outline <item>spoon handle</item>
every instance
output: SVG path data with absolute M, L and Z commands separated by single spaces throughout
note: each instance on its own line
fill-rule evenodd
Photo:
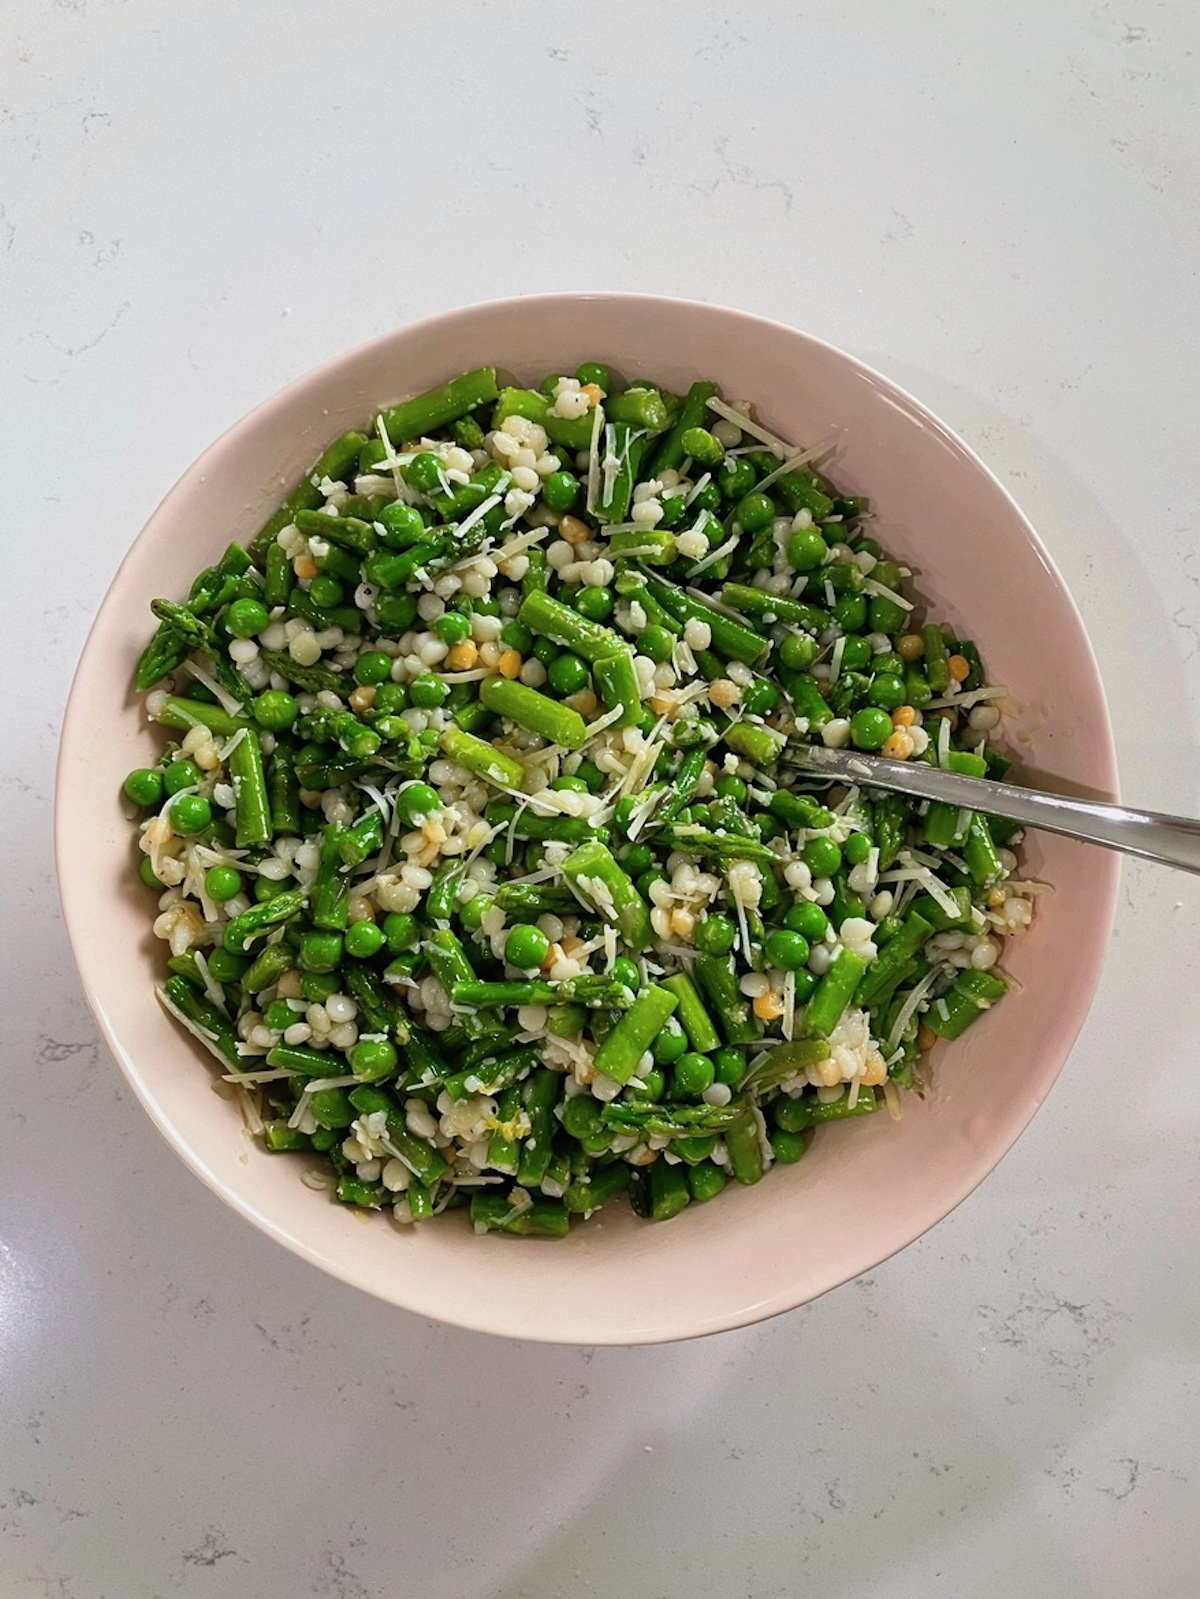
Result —
M 1115 804 L 1077 799 L 954 773 L 919 762 L 907 763 L 864 753 L 801 745 L 787 751 L 787 764 L 809 773 L 896 791 L 969 809 L 999 815 L 1025 825 L 1095 843 L 1190 872 L 1200 873 L 1200 821 L 1130 808 Z

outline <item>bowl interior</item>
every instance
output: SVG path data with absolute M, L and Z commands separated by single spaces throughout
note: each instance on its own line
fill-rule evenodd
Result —
M 63 731 L 56 808 L 60 885 L 70 937 L 90 1005 L 129 1081 L 167 1140 L 205 1182 L 264 1231 L 326 1271 L 396 1304 L 451 1323 L 513 1336 L 581 1343 L 655 1342 L 741 1325 L 800 1304 L 876 1264 L 949 1212 L 1002 1157 L 1039 1105 L 1065 1060 L 1097 983 L 1116 896 L 1116 857 L 1046 835 L 1027 838 L 1025 872 L 1050 883 L 1031 933 L 1008 944 L 1003 963 L 1023 988 L 955 1045 L 939 1049 L 933 1089 L 923 1102 L 909 1095 L 899 1124 L 884 1115 L 819 1133 L 804 1162 L 658 1227 L 641 1224 L 622 1207 L 597 1216 L 562 1243 L 474 1236 L 460 1216 L 412 1230 L 377 1217 L 368 1225 L 299 1182 L 304 1157 L 266 1157 L 250 1143 L 233 1108 L 212 1092 L 209 1064 L 162 1013 L 151 992 L 161 958 L 149 933 L 154 901 L 136 879 L 131 829 L 118 794 L 125 772 L 149 759 L 161 738 L 136 713 L 131 670 L 148 634 L 150 597 L 179 595 L 230 538 L 248 539 L 325 444 L 384 404 L 486 361 L 529 381 L 592 357 L 679 389 L 700 376 L 716 379 L 727 397 L 753 399 L 759 419 L 799 445 L 837 437 L 830 477 L 871 500 L 880 542 L 911 565 L 936 614 L 979 643 L 992 682 L 1007 685 L 1021 713 L 1004 724 L 1010 750 L 1050 783 L 1104 797 L 1115 795 L 1115 764 L 1104 694 L 1081 620 L 1048 556 L 1008 495 L 957 437 L 900 390 L 829 345 L 785 327 L 720 307 L 641 296 L 571 294 L 495 302 L 440 316 L 381 338 L 299 380 L 230 429 L 178 482 L 130 550 L 99 612 L 74 682 Z

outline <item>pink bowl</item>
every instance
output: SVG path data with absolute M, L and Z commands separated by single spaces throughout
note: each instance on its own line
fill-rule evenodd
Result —
M 558 1243 L 473 1234 L 459 1216 L 405 1230 L 381 1217 L 369 1223 L 302 1185 L 296 1160 L 265 1156 L 248 1141 L 234 1108 L 213 1094 L 207 1061 L 161 1011 L 151 990 L 162 956 L 148 932 L 154 902 L 136 879 L 130 827 L 118 795 L 126 771 L 149 760 L 159 740 L 137 713 L 130 687 L 134 663 L 149 633 L 151 596 L 178 596 L 230 538 L 247 539 L 332 437 L 365 421 L 376 407 L 487 362 L 529 380 L 593 357 L 680 389 L 699 376 L 717 379 L 724 395 L 754 400 L 759 418 L 791 441 L 841 440 L 830 472 L 841 488 L 870 497 L 882 543 L 917 569 L 917 584 L 944 619 L 978 641 L 993 682 L 1007 684 L 1022 713 L 1005 725 L 1021 759 L 1054 787 L 1115 799 L 1117 770 L 1105 697 L 1081 619 L 1049 556 L 1011 498 L 967 446 L 909 395 L 847 355 L 808 335 L 734 310 L 649 296 L 574 293 L 492 302 L 444 314 L 384 336 L 298 380 L 229 429 L 173 487 L 127 555 L 94 622 L 67 706 L 58 771 L 55 841 L 64 914 L 87 1000 L 129 1082 L 167 1141 L 205 1183 L 258 1228 L 316 1266 L 395 1305 L 464 1327 L 529 1339 L 585 1344 L 663 1342 L 753 1323 L 808 1301 L 901 1250 L 959 1203 L 1007 1152 L 1043 1100 L 1066 1059 L 1094 993 L 1112 921 L 1119 870 L 1112 854 L 1045 835 L 1029 835 L 1025 872 L 1053 884 L 1028 935 L 1009 944 L 1004 965 L 1024 986 L 958 1043 L 938 1050 L 934 1087 L 923 1103 L 910 1095 L 900 1123 L 883 1116 L 821 1131 L 803 1162 L 655 1227 L 614 1206 Z

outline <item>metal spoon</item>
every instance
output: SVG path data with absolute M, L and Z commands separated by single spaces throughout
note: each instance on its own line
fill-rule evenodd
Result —
M 1011 784 L 964 776 L 919 762 L 908 763 L 865 753 L 797 744 L 786 751 L 784 763 L 813 775 L 882 788 L 1008 818 L 1036 828 L 1073 837 L 1195 873 L 1200 873 L 1200 821 L 1021 788 Z

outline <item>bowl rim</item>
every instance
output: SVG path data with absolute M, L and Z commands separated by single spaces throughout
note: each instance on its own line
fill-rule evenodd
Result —
M 122 573 L 224 451 L 227 441 L 310 392 L 316 396 L 331 378 L 403 335 L 430 335 L 465 316 L 498 313 L 509 307 L 584 305 L 593 302 L 650 308 L 666 306 L 731 317 L 803 341 L 843 362 L 944 443 L 986 480 L 1021 528 L 1074 621 L 1097 696 L 1100 725 L 1096 727 L 1102 787 L 1113 801 L 1119 800 L 1119 773 L 1109 705 L 1096 654 L 1076 601 L 1041 538 L 1009 490 L 966 440 L 901 384 L 837 345 L 788 323 L 718 303 L 678 296 L 592 289 L 500 297 L 453 307 L 392 328 L 316 365 L 280 387 L 227 426 L 184 471 L 158 502 L 114 571 L 94 617 L 71 680 L 63 714 L 55 772 L 53 820 L 56 879 L 67 937 L 86 1002 L 109 1050 L 146 1113 L 175 1154 L 220 1199 L 274 1241 L 327 1274 L 392 1306 L 466 1330 L 532 1342 L 574 1345 L 580 1340 L 513 1326 L 504 1316 L 490 1316 L 486 1305 L 470 1316 L 450 1314 L 419 1302 L 420 1294 L 405 1296 L 330 1257 L 285 1226 L 217 1175 L 174 1120 L 165 1114 L 110 1019 L 89 959 L 85 909 L 68 880 L 65 863 L 68 801 L 63 776 L 80 733 L 78 688 L 100 647 L 110 605 Z M 1093 1003 L 1104 968 L 1103 957 L 1097 962 L 1080 1016 L 1060 1042 L 1051 1071 L 1042 1073 L 1043 1090 L 1028 1097 L 1027 1106 L 1008 1120 L 1002 1149 L 979 1170 L 945 1191 L 901 1242 L 890 1242 L 814 1295 L 777 1294 L 734 1313 L 722 1313 L 683 1329 L 660 1329 L 628 1339 L 604 1333 L 586 1342 L 619 1346 L 683 1341 L 762 1322 L 813 1301 L 889 1260 L 948 1216 L 996 1169 L 1020 1138 L 1060 1076 Z M 1116 911 L 1121 861 L 1116 851 L 1098 849 L 1094 866 L 1103 881 L 1093 935 L 1100 949 L 1108 945 Z

